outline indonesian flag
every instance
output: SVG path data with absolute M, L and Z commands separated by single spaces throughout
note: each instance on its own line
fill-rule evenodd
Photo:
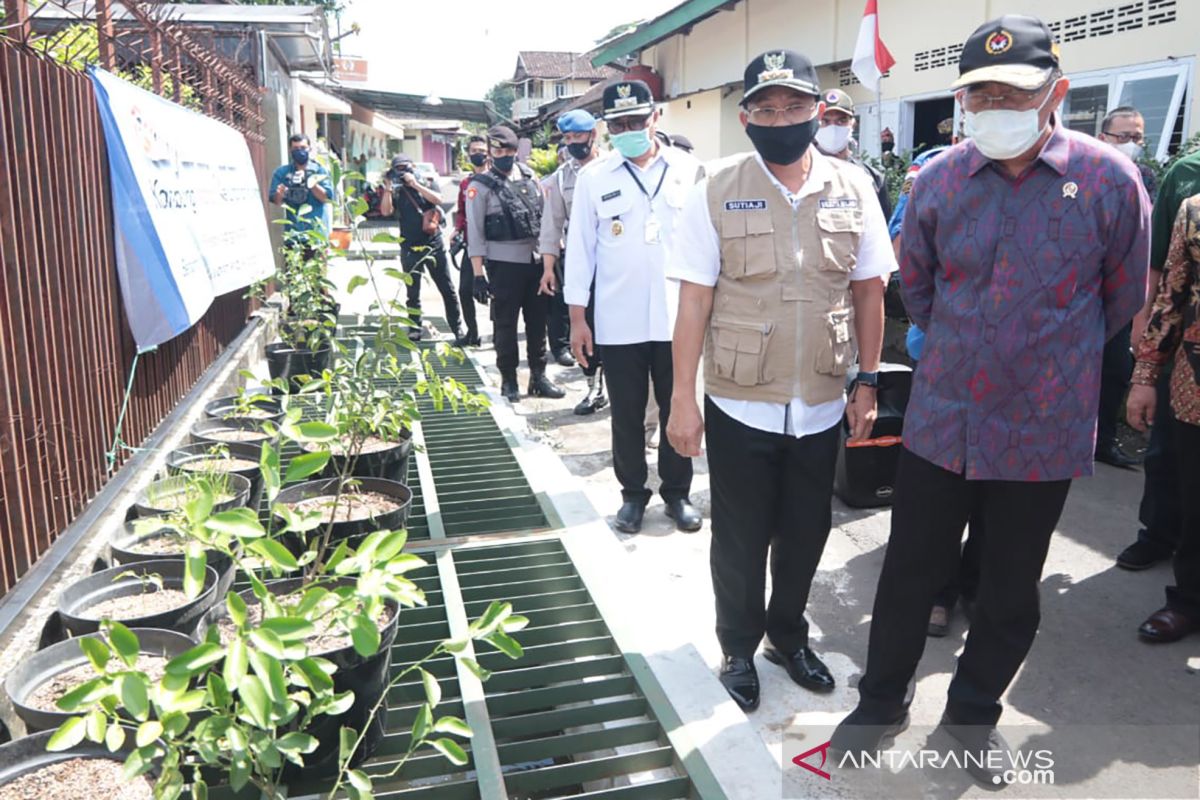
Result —
M 851 66 L 851 70 L 863 85 L 878 93 L 880 77 L 895 64 L 895 60 L 882 41 L 879 35 L 877 0 L 867 0 L 859 31 Z

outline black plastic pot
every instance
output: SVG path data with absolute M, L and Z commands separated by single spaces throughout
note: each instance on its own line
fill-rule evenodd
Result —
M 266 345 L 266 356 L 271 379 L 285 379 L 292 390 L 298 391 L 304 383 L 295 378 L 302 375 L 313 376 L 317 375 L 328 366 L 332 355 L 332 344 L 326 343 L 316 350 L 294 349 L 282 342 Z
M 356 480 L 356 485 L 346 490 L 350 491 L 373 492 L 384 494 L 402 504 L 397 510 L 373 518 L 333 523 L 331 537 L 333 541 L 378 530 L 395 530 L 405 527 L 412 503 L 412 491 L 405 485 L 397 481 L 378 478 L 366 477 Z M 324 478 L 290 486 L 280 491 L 274 504 L 288 504 L 320 496 L 332 498 L 337 494 L 338 478 Z M 325 530 L 323 523 L 319 531 Z
M 139 575 L 157 575 L 162 578 L 163 588 L 183 590 L 184 563 L 183 559 L 159 559 L 131 565 L 122 565 L 88 575 L 65 588 L 58 599 L 58 610 L 65 628 L 71 635 L 78 636 L 98 631 L 100 620 L 83 614 L 88 608 L 108 599 L 144 593 L 144 582 L 133 576 L 118 578 L 122 573 L 133 571 Z M 189 634 L 194 630 L 198 620 L 217 600 L 216 589 L 219 579 L 216 571 L 210 565 L 206 570 L 204 588 L 198 596 L 181 606 L 157 613 L 117 620 L 131 628 L 157 628 Z
M 44 731 L 17 739 L 0 747 L 0 788 L 26 774 L 65 761 L 77 758 L 98 758 L 123 762 L 134 746 L 134 729 L 127 730 L 126 747 L 110 753 L 105 745 L 85 741 L 67 750 L 59 752 L 47 752 L 46 746 L 54 731 Z M 109 788 L 101 786 L 79 787 L 79 797 L 108 797 L 116 794 L 99 794 Z
M 279 421 L 284 415 L 284 411 L 279 400 L 269 396 L 266 392 L 248 392 L 247 395 L 262 396 L 251 405 L 259 414 L 239 414 L 238 409 L 238 398 L 234 395 L 220 397 L 211 401 L 204 406 L 204 412 L 209 417 L 219 419 L 246 419 Z
M 138 516 L 158 516 L 177 510 L 177 507 L 162 505 L 169 498 L 174 498 L 185 492 L 190 483 L 190 475 L 175 475 L 152 482 L 139 492 L 133 505 Z M 247 477 L 236 473 L 226 473 L 224 477 L 228 480 L 228 493 L 234 495 L 230 499 L 213 505 L 213 513 L 248 505 L 251 491 L 251 483 Z
M 176 553 L 166 553 L 152 554 L 137 552 L 131 548 L 136 542 L 155 536 L 160 529 L 148 528 L 137 529 L 134 522 L 127 522 L 121 528 L 114 530 L 109 539 L 111 562 L 114 566 L 136 564 L 150 561 L 183 559 L 184 555 L 182 548 Z M 207 564 L 217 572 L 218 580 L 215 596 L 219 600 L 229 591 L 236 574 L 232 559 L 218 552 L 210 551 L 207 555 Z
M 261 480 L 261 470 L 259 464 L 261 457 L 261 444 L 228 443 L 223 445 L 231 458 L 244 459 L 254 463 L 251 467 L 227 471 L 227 474 L 239 475 L 249 480 L 251 496 L 257 493 Z M 167 457 L 167 467 L 172 474 L 196 474 L 184 467 L 189 462 L 211 457 L 213 445 L 209 443 L 198 443 L 179 448 L 170 452 Z
M 405 435 L 400 442 L 387 449 L 363 454 L 359 456 L 351 473 L 354 477 L 367 477 L 380 478 L 401 483 L 408 484 L 408 473 L 412 449 L 412 435 L 410 431 L 405 431 Z M 342 474 L 349 457 L 332 454 L 324 473 L 328 477 L 336 477 Z
M 398 630 L 399 605 L 388 601 L 393 617 L 380 632 L 380 648 L 374 656 L 363 657 L 351 646 L 328 652 L 310 654 L 330 661 L 338 667 L 333 676 L 335 692 L 353 691 L 355 699 L 351 708 L 341 715 L 321 717 L 305 731 L 316 738 L 320 744 L 314 752 L 304 756 L 305 766 L 302 770 L 290 765 L 285 769 L 284 779 L 293 785 L 300 781 L 316 780 L 333 776 L 338 768 L 340 727 L 347 726 L 361 732 L 374 706 L 386 690 L 389 679 L 392 646 Z M 383 737 L 387 706 L 386 701 L 376 715 L 352 761 L 354 766 L 369 758 L 377 748 Z M 203 641 L 210 627 L 227 615 L 226 605 L 222 603 L 210 609 L 200 621 L 195 632 L 196 641 Z M 301 587 L 303 578 L 291 578 L 269 582 L 268 587 L 275 595 L 285 595 Z M 240 594 L 248 606 L 258 603 L 252 591 L 247 590 Z M 353 585 L 353 579 L 342 579 L 341 585 Z
M 100 633 L 69 639 L 41 650 L 22 660 L 6 677 L 4 687 L 18 716 L 24 721 L 30 732 L 55 729 L 74 714 L 62 711 L 48 711 L 27 705 L 25 701 L 35 690 L 56 676 L 87 663 L 88 659 L 79 645 L 79 638 L 101 638 Z M 139 641 L 141 653 L 172 658 L 192 648 L 196 643 L 190 636 L 174 631 L 155 629 L 134 629 Z
M 211 418 L 202 420 L 191 427 L 190 434 L 193 442 L 197 444 L 246 444 L 256 447 L 260 446 L 261 442 L 269 439 L 268 434 L 263 431 L 262 421 L 242 418 L 224 420 Z M 229 430 L 250 431 L 261 437 L 251 441 L 229 441 L 218 437 L 217 432 Z

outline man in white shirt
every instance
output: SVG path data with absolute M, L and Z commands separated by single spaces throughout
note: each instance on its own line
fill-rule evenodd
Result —
M 674 237 L 675 222 L 686 195 L 702 172 L 699 162 L 684 151 L 660 145 L 654 133 L 658 116 L 649 87 L 641 81 L 618 81 L 606 87 L 603 96 L 604 116 L 615 154 L 588 167 L 578 175 L 568 229 L 564 297 L 570 308 L 571 344 L 574 356 L 586 370 L 597 346 L 601 349 L 611 402 L 614 471 L 622 487 L 623 502 L 613 525 L 619 531 L 636 534 L 641 528 L 645 507 L 653 494 L 647 487 L 644 418 L 652 378 L 660 409 L 660 426 L 667 427 L 672 380 L 671 336 L 678 299 L 678 286 L 665 280 L 665 269 Z M 666 512 L 680 530 L 695 531 L 701 527 L 701 516 L 689 501 L 693 464 L 669 446 L 661 446 L 658 457 L 658 469 Z M 584 316 L 595 280 L 594 335 Z
M 678 318 L 674 333 L 674 388 L 667 437 L 682 456 L 699 456 L 702 435 L 706 434 L 712 499 L 711 569 L 717 608 L 717 635 L 725 655 L 719 678 L 735 701 L 746 711 L 758 707 L 760 687 L 753 659 L 764 634 L 769 638 L 764 657 L 784 667 L 795 683 L 815 691 L 832 691 L 836 681 L 809 645 L 805 609 L 812 580 L 831 527 L 831 500 L 841 421 L 845 412 L 852 441 L 869 437 L 876 413 L 875 387 L 882 340 L 884 283 L 896 266 L 884 219 L 868 177 L 856 166 L 827 157 L 810 147 L 823 109 L 815 70 L 808 58 L 786 50 L 761 54 L 745 69 L 742 121 L 756 151 L 722 161 L 691 191 L 676 229 L 676 247 L 666 274 L 680 283 Z M 857 339 L 860 372 L 847 408 L 845 385 Z M 696 400 L 696 376 L 703 351 L 706 400 L 703 418 Z M 763 603 L 768 559 L 772 577 L 771 602 Z

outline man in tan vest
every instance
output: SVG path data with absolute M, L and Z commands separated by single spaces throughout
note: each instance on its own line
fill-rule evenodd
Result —
M 884 283 L 896 267 L 884 220 L 868 177 L 857 166 L 821 155 L 811 144 L 823 109 L 815 69 L 805 56 L 784 50 L 759 55 L 745 70 L 741 120 L 756 151 L 721 161 L 685 202 L 668 276 L 680 282 L 679 310 L 673 338 L 674 384 L 667 436 L 682 456 L 699 456 L 702 433 L 707 435 L 712 503 L 711 567 L 717 610 L 717 635 L 724 653 L 720 679 L 739 706 L 752 711 L 759 703 L 759 684 L 753 658 L 765 633 L 770 640 L 763 656 L 784 668 L 796 683 L 815 691 L 830 691 L 836 682 L 809 645 L 805 612 L 810 586 L 832 523 L 831 500 L 841 421 L 845 412 L 852 440 L 868 437 L 876 414 L 875 381 L 882 343 Z M 702 350 L 704 355 L 705 411 L 702 419 L 694 391 Z M 854 360 L 857 340 L 860 372 L 846 406 L 846 375 Z M 764 601 L 768 554 L 773 586 L 769 604 Z

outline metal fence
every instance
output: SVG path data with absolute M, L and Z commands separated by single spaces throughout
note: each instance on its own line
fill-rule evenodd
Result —
M 129 0 L 112 9 L 108 1 L 50 0 L 30 11 L 23 0 L 5 0 L 0 37 L 0 443 L 0 593 L 6 593 L 88 502 L 127 453 L 119 451 L 114 465 L 107 458 L 136 348 L 126 320 L 117 275 L 112 234 L 113 215 L 103 133 L 91 84 L 79 66 L 93 60 L 113 70 L 139 70 L 149 88 L 176 100 L 187 99 L 209 115 L 231 124 L 245 135 L 262 185 L 266 166 L 255 75 L 194 40 L 182 26 L 164 17 L 161 5 Z M 244 325 L 251 307 L 237 292 L 217 299 L 198 325 L 140 359 L 124 423 L 123 440 L 135 446 L 146 438 Z

